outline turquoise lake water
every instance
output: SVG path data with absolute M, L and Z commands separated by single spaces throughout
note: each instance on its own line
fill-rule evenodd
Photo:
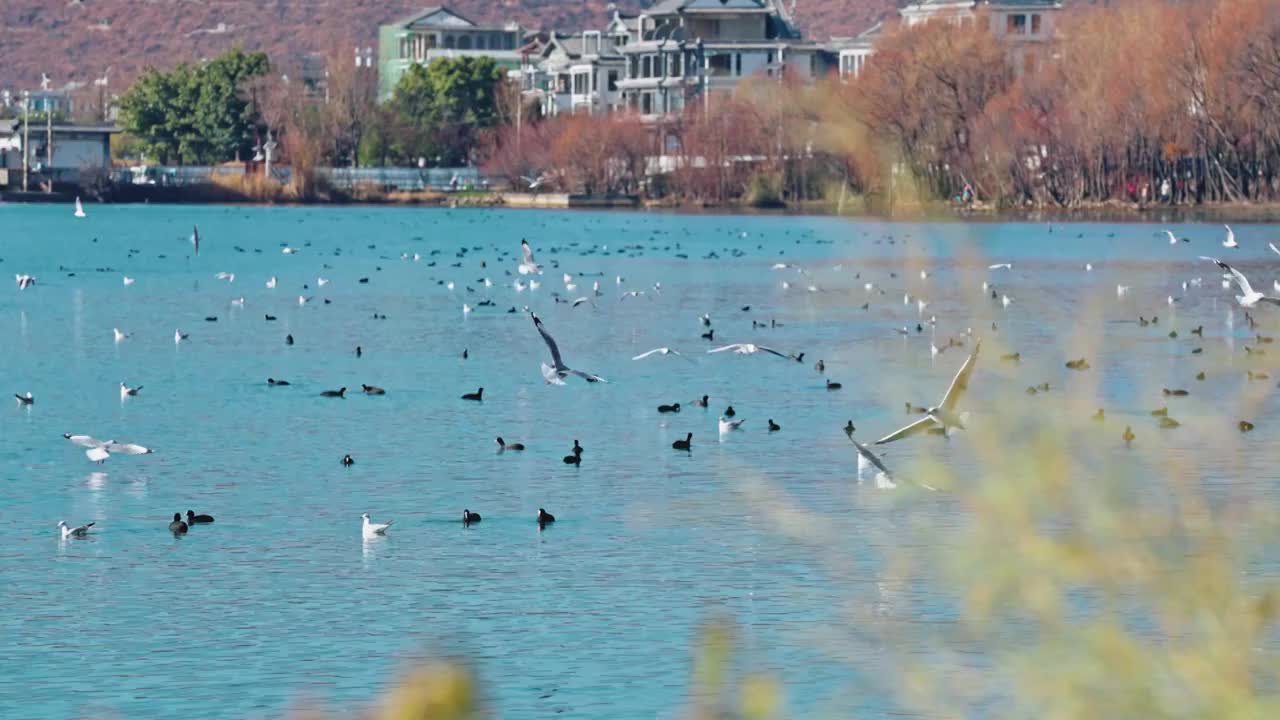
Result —
M 1072 324 L 1091 299 L 1105 299 L 1105 327 L 1126 342 L 1092 361 L 1111 414 L 1139 419 L 1164 401 L 1151 387 L 1188 385 L 1185 348 L 1164 338 L 1169 328 L 1206 325 L 1204 345 L 1238 351 L 1250 334 L 1213 267 L 1195 256 L 1227 252 L 1268 291 L 1279 260 L 1265 247 L 1276 226 L 1237 225 L 1241 250 L 1223 250 L 1220 225 L 1169 225 L 1194 242 L 1170 246 L 1155 224 L 904 223 L 801 217 L 413 209 L 87 206 L 88 219 L 73 219 L 70 207 L 0 205 L 1 392 L 33 392 L 35 406 L 0 406 L 0 717 L 275 718 L 306 704 L 358 712 L 420 658 L 462 657 L 475 666 L 495 717 L 666 718 L 681 716 L 698 627 L 721 617 L 736 624 L 741 665 L 778 674 L 793 714 L 878 718 L 903 710 L 894 662 L 935 658 L 927 642 L 889 649 L 861 637 L 848 618 L 871 608 L 891 614 L 910 597 L 912 620 L 950 627 L 955 604 L 942 580 L 896 587 L 889 566 L 893 552 L 943 543 L 964 512 L 946 492 L 915 498 L 932 534 L 906 533 L 894 511 L 904 492 L 857 481 L 853 451 L 840 428 L 851 418 L 865 441 L 904 424 L 903 400 L 931 404 L 945 389 L 966 351 L 953 349 L 932 358 L 928 344 L 997 323 L 1001 343 L 1022 350 L 1029 368 L 1016 385 L 1074 383 L 1060 363 L 1077 356 Z M 1263 455 L 1275 410 L 1261 405 L 1253 441 L 1226 470 L 1204 457 L 1205 479 L 1275 502 Z M 539 313 L 570 366 L 604 375 L 610 384 L 546 385 L 538 368 L 549 356 L 524 306 Z M 912 439 L 892 446 L 885 459 L 899 466 L 928 455 L 976 476 L 963 433 L 943 443 Z M 822 518 L 845 543 L 819 550 L 778 528 L 771 510 L 793 506 Z M 92 464 L 63 432 L 144 444 L 156 453 Z M 802 364 L 770 356 L 706 355 L 701 314 L 710 313 L 716 344 L 751 341 L 806 356 Z M 539 290 L 514 290 L 520 238 L 528 238 L 545 269 Z M 969 389 L 976 416 L 997 383 L 995 357 L 982 358 Z M 172 513 L 191 509 L 217 518 L 178 539 L 166 530 Z M 1202 451 L 1195 431 L 1156 437 L 1146 423 L 1143 436 L 1184 454 Z M 387 538 L 361 540 L 360 513 L 395 522 Z M 715 422 L 729 404 L 747 423 L 720 443 Z M 62 542 L 54 525 L 96 522 L 88 539 Z M 830 392 L 811 364 L 820 357 L 842 390 Z M 631 356 L 662 345 L 686 354 L 632 361 Z M 585 448 L 580 468 L 561 462 L 577 438 Z M 1012 298 L 1007 307 L 985 297 L 982 278 Z M 941 660 L 979 668 L 988 662 L 979 647 L 962 660 Z M 1200 389 L 1225 392 L 1240 382 L 1215 376 Z M 541 532 L 533 520 L 540 506 L 559 518 Z M 35 274 L 36 286 L 19 292 L 8 278 Z M 461 527 L 464 507 L 483 514 L 481 525 Z M 1163 316 L 1159 328 L 1130 323 L 1138 314 Z M 529 449 L 497 454 L 497 436 Z M 187 240 L 195 223 L 203 238 L 198 258 Z M 655 406 L 678 401 L 683 412 L 660 416 Z M 362 382 L 387 389 L 385 397 L 360 394 Z M 692 431 L 691 454 L 669 447 Z M 346 399 L 322 398 L 319 392 L 346 386 Z M 122 401 L 118 383 L 145 388 Z M 458 398 L 484 386 L 482 404 Z

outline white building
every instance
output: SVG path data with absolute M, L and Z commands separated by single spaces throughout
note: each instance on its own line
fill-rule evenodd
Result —
M 1063 6 L 1060 0 L 915 0 L 899 10 L 903 22 L 910 26 L 932 21 L 943 21 L 955 24 L 977 23 L 983 17 L 991 33 L 1008 44 L 1010 61 L 1017 72 L 1032 69 L 1041 61 L 1044 54 L 1043 46 L 1053 39 L 1056 16 Z
M 837 65 L 840 78 L 846 80 L 858 77 L 866 66 L 868 60 L 874 52 L 874 46 L 883 29 L 883 22 L 877 22 L 873 26 L 853 37 L 834 37 L 829 41 L 828 46 L 832 53 L 837 56 Z
M 824 75 L 832 65 L 830 53 L 824 47 L 804 41 L 779 0 L 660 0 L 638 17 L 632 40 L 619 50 L 626 59 L 626 77 L 620 84 L 625 105 L 648 117 L 678 113 L 697 95 L 708 108 L 713 92 L 731 90 L 744 78 L 756 75 L 780 77 L 784 74 L 810 80 Z
M 619 50 L 630 38 L 625 30 L 620 32 L 612 25 L 605 31 L 585 31 L 576 35 L 551 34 L 536 59 L 537 87 L 543 115 L 550 116 L 566 113 L 602 114 L 618 109 L 622 98 L 619 84 L 625 73 L 625 61 Z
M 117 126 L 107 125 L 55 122 L 51 126 L 35 120 L 25 134 L 21 117 L 0 122 L 0 185 L 12 189 L 21 187 L 24 153 L 28 161 L 29 186 L 52 179 L 55 183 L 78 183 L 84 178 L 96 173 L 108 172 L 111 167 L 110 137 L 121 132 Z

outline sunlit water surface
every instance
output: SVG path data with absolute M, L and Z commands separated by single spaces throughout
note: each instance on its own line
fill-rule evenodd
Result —
M 1224 251 L 1218 225 L 1173 226 L 1194 242 L 1170 247 L 1157 226 L 1135 224 L 902 224 L 822 218 L 391 209 L 91 206 L 81 221 L 65 206 L 0 206 L 0 275 L 35 274 L 35 288 L 0 291 L 0 391 L 35 393 L 35 406 L 3 405 L 0 418 L 0 714 L 7 717 L 277 717 L 309 703 L 347 711 L 366 707 L 407 667 L 422 657 L 462 657 L 478 669 L 489 706 L 502 718 L 675 718 L 686 699 L 698 625 L 722 616 L 737 623 L 741 666 L 778 674 L 792 713 L 872 718 L 900 710 L 899 660 L 941 658 L 917 636 L 892 649 L 865 637 L 849 618 L 900 612 L 949 634 L 955 597 L 944 580 L 902 585 L 888 566 L 897 551 L 944 546 L 964 511 L 947 493 L 910 495 L 931 526 L 926 536 L 898 524 L 903 492 L 857 481 L 853 451 L 840 429 L 851 418 L 866 441 L 906 423 L 903 402 L 933 403 L 968 350 L 928 351 L 970 329 L 1024 355 L 1024 376 L 984 355 L 969 390 L 975 416 L 994 393 L 1050 380 L 1054 393 L 1084 380 L 1061 367 L 1078 353 L 1079 320 L 1092 307 L 1115 349 L 1090 347 L 1091 377 L 1109 408 L 1112 451 L 1125 422 L 1141 423 L 1142 440 L 1195 458 L 1204 451 L 1195 431 L 1159 434 L 1146 412 L 1162 403 L 1159 386 L 1191 386 L 1187 342 L 1167 339 L 1168 329 L 1206 325 L 1203 345 L 1235 358 L 1239 372 L 1194 385 L 1197 392 L 1231 394 L 1243 380 L 1244 319 L 1201 254 L 1229 252 L 1269 290 L 1276 260 L 1265 246 L 1275 227 L 1237 226 L 1242 250 Z M 1275 410 L 1263 404 L 1252 440 L 1228 468 L 1204 458 L 1204 480 L 1275 502 L 1265 448 Z M 899 468 L 927 455 L 978 478 L 974 456 L 964 437 L 911 439 L 891 447 L 885 459 Z M 522 307 L 541 314 L 569 364 L 605 376 L 610 384 L 547 386 L 538 371 L 547 351 Z M 63 432 L 142 443 L 157 452 L 92 465 Z M 781 531 L 772 510 L 785 506 L 822 517 L 837 541 L 818 547 Z M 530 238 L 545 269 L 539 290 L 513 289 L 520 237 Z M 704 354 L 719 342 L 757 342 L 806 359 Z M 218 518 L 177 540 L 165 529 L 173 512 L 192 509 Z M 395 521 L 389 537 L 362 541 L 359 514 Z M 746 424 L 719 443 L 715 419 L 731 403 Z M 54 525 L 97 522 L 88 540 L 61 542 Z M 843 389 L 829 392 L 811 364 L 820 358 Z M 633 362 L 631 356 L 662 345 L 685 353 Z M 580 468 L 561 462 L 577 438 L 586 448 Z M 560 519 L 542 532 L 533 520 L 540 506 Z M 985 278 L 1012 300 L 1007 307 L 980 288 Z M 977 669 L 989 662 L 980 649 L 956 662 Z M 480 526 L 461 527 L 463 507 L 484 514 Z M 139 397 L 120 400 L 119 382 L 145 386 Z M 702 339 L 701 314 L 711 313 L 716 343 Z M 670 449 L 687 431 L 695 434 L 691 454 Z M 497 454 L 496 435 L 530 449 Z M 195 223 L 203 238 L 198 258 L 187 240 Z M 361 382 L 388 389 L 380 398 L 360 394 Z M 659 416 L 655 406 L 677 401 L 683 412 Z M 483 385 L 482 404 L 458 398 Z M 345 385 L 346 400 L 318 396 Z M 1158 327 L 1131 321 L 1159 314 Z M 115 344 L 113 326 L 132 336 Z M 710 410 L 691 404 L 708 393 Z

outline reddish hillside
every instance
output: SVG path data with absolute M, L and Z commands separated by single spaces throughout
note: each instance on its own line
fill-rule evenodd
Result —
M 0 88 L 36 87 L 42 72 L 48 73 L 57 87 L 71 80 L 91 80 L 110 68 L 110 86 L 117 91 L 145 65 L 164 67 L 180 61 L 209 57 L 233 45 L 267 52 L 274 60 L 292 62 L 310 52 L 322 52 L 335 47 L 374 44 L 378 25 L 434 4 L 447 4 L 476 22 L 503 22 L 514 19 L 531 28 L 570 30 L 602 26 L 608 16 L 609 0 L 459 0 L 443 3 L 421 0 L 0 0 Z M 796 13 L 798 22 L 810 37 L 818 38 L 856 33 L 894 5 L 893 0 L 798 0 Z M 652 3 L 647 0 L 618 0 L 617 6 L 632 11 Z

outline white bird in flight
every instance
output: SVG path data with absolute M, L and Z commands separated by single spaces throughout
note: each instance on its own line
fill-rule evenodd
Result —
M 135 278 L 127 276 L 123 276 L 123 285 L 129 286 L 135 283 Z
M 670 354 L 682 357 L 684 357 L 682 354 L 675 350 L 667 347 L 659 347 L 645 352 L 635 356 L 631 359 L 636 360 L 640 360 L 655 354 L 666 355 Z
M 277 280 L 276 276 L 271 276 L 266 283 L 266 288 L 271 289 L 275 289 L 277 285 Z
M 120 443 L 113 441 L 101 441 L 89 435 L 75 435 L 67 433 L 63 437 L 78 446 L 87 448 L 85 454 L 91 461 L 101 464 L 112 454 L 138 455 L 151 454 L 152 450 L 143 446 L 131 443 Z
M 517 268 L 520 275 L 533 274 L 542 274 L 541 266 L 534 261 L 533 254 L 531 247 L 525 239 L 522 239 L 521 244 L 523 259 Z
M 1176 245 L 1178 241 L 1175 235 L 1169 230 L 1164 231 L 1168 238 L 1171 245 Z
M 765 346 L 748 343 L 736 343 L 705 351 L 709 354 L 731 351 L 737 354 L 755 354 L 759 352 L 764 352 L 772 354 L 785 359 L 793 359 L 793 357 L 771 348 Z
M 1007 269 L 1012 270 L 1012 263 L 1009 263 L 998 263 L 989 265 L 988 268 L 990 270 Z
M 1243 294 L 1235 297 L 1242 307 L 1251 308 L 1262 302 L 1280 306 L 1280 298 L 1266 296 L 1262 293 L 1253 290 L 1248 280 L 1243 274 L 1226 263 L 1214 258 L 1203 256 L 1199 256 L 1204 260 L 1212 261 L 1232 276 Z
M 235 278 L 235 274 L 230 272 L 220 271 L 215 276 L 216 279 L 222 280 L 226 280 L 230 283 L 233 283 Z
M 83 538 L 87 536 L 89 529 L 97 523 L 92 522 L 76 527 L 69 527 L 65 521 L 59 521 L 57 526 L 60 530 L 62 539 L 75 538 Z
M 137 396 L 143 387 L 141 385 L 134 388 L 130 388 L 122 381 L 119 386 L 120 388 L 120 395 L 122 399 L 128 396 Z
M 1236 242 L 1234 233 L 1229 225 L 1224 224 L 1227 234 L 1227 238 L 1222 243 L 1225 248 L 1238 248 L 1238 243 Z
M 362 536 L 366 539 L 374 538 L 381 535 L 385 535 L 387 531 L 392 524 L 392 520 L 385 523 L 374 523 L 370 520 L 370 516 L 367 512 L 362 514 Z
M 129 334 L 123 332 L 118 328 L 113 328 L 113 334 L 115 343 L 123 342 L 122 341 L 131 337 Z
M 17 285 L 20 290 L 24 290 L 28 287 L 35 284 L 36 277 L 28 274 L 16 274 L 15 277 Z
M 959 369 L 946 393 L 938 405 L 927 409 L 924 416 L 912 423 L 878 440 L 874 444 L 885 444 L 926 430 L 935 425 L 941 426 L 945 431 L 953 426 L 964 430 L 963 419 L 955 413 L 956 406 L 966 390 L 981 346 L 981 339 L 975 343 L 973 351 Z
M 550 374 L 561 380 L 568 375 L 575 375 L 582 378 L 588 382 L 607 382 L 600 376 L 572 369 L 566 366 L 563 362 L 557 344 L 545 329 L 542 322 L 534 312 L 530 311 L 530 315 L 539 333 L 548 347 L 554 363 L 549 367 L 544 363 L 542 367 L 543 376 L 551 383 Z
M 77 196 L 75 199 L 75 207 L 74 216 L 77 218 L 85 218 L 86 214 L 83 208 L 80 198 Z

